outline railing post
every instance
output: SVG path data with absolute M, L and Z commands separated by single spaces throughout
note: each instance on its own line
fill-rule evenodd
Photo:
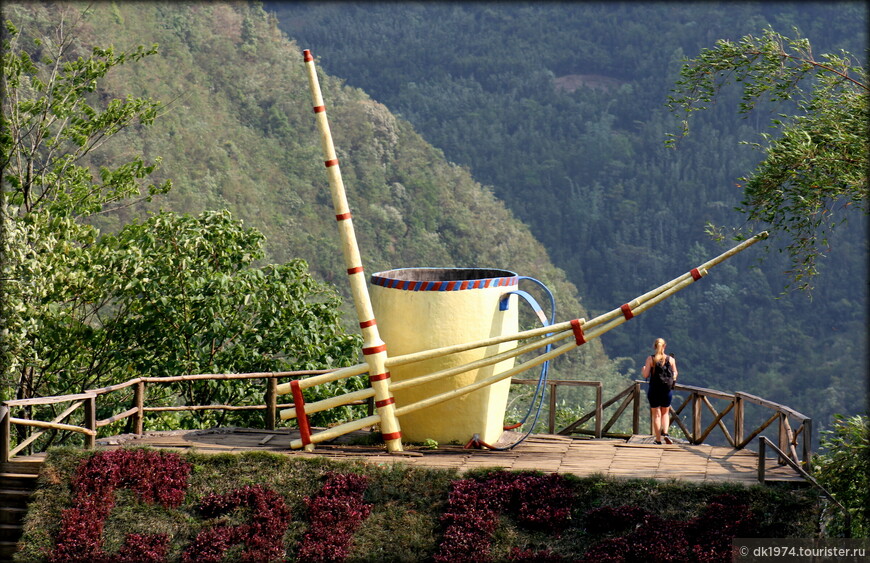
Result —
M 802 433 L 803 437 L 803 447 L 802 451 L 804 467 L 807 472 L 810 473 L 812 469 L 812 452 L 811 448 L 812 444 L 812 419 L 805 419 L 803 422 L 803 429 Z
M 134 395 L 134 408 L 136 408 L 136 412 L 133 416 L 133 432 L 137 435 L 142 435 L 144 430 L 144 409 L 145 387 L 145 382 L 140 380 L 135 386 Z
M 85 399 L 84 406 L 84 427 L 94 432 L 94 434 L 85 434 L 85 449 L 94 449 L 96 444 L 96 435 L 95 433 L 97 428 L 96 421 L 96 396 L 94 395 Z
M 698 444 L 700 440 L 701 430 L 701 409 L 702 403 L 700 394 L 697 392 L 693 392 L 692 401 L 692 444 Z
M 764 436 L 759 437 L 758 458 L 758 468 L 757 475 L 759 483 L 764 484 L 765 482 L 765 470 L 766 448 L 766 442 Z
M 556 397 L 556 384 L 552 383 L 548 383 L 550 395 L 549 402 L 549 409 L 548 432 L 550 434 L 555 434 L 556 409 L 557 402 Z
M 602 392 L 602 385 L 599 381 L 596 387 L 596 399 L 595 430 L 595 437 L 599 439 L 602 437 L 602 420 L 603 416 L 602 399 L 603 401 Z
M 736 447 L 743 442 L 744 436 L 744 403 L 742 397 L 735 394 L 734 433 L 734 447 Z
M 4 405 L 0 405 L 0 462 L 5 463 L 9 461 L 9 458 L 11 434 L 10 411 L 8 406 Z
M 633 409 L 632 432 L 633 435 L 639 435 L 640 417 L 640 383 L 635 381 L 633 393 Z
M 265 394 L 266 409 L 265 410 L 265 425 L 267 430 L 274 430 L 276 427 L 277 405 L 277 399 L 278 395 L 277 390 L 277 380 L 274 376 L 267 379 L 267 384 Z

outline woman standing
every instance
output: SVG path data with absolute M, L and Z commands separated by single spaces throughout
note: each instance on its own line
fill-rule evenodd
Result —
M 660 445 L 663 438 L 665 443 L 669 444 L 673 443 L 668 434 L 670 405 L 672 400 L 672 383 L 667 382 L 670 376 L 675 383 L 678 374 L 675 357 L 665 354 L 666 342 L 663 338 L 657 338 L 654 342 L 654 349 L 655 353 L 647 358 L 642 373 L 643 378 L 649 380 L 647 395 L 649 404 L 655 443 Z

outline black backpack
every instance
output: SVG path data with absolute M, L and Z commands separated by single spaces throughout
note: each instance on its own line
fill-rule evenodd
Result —
M 650 376 L 650 383 L 658 386 L 662 386 L 673 390 L 675 383 L 672 361 L 671 362 L 672 355 L 667 355 L 663 365 L 658 365 L 653 357 L 653 362 L 652 372 Z

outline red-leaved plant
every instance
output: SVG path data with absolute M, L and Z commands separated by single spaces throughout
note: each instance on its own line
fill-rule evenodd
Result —
M 570 520 L 573 491 L 563 477 L 557 474 L 540 475 L 529 473 L 517 473 L 498 472 L 481 479 L 466 479 L 454 481 L 448 500 L 448 507 L 440 519 L 444 529 L 442 541 L 434 558 L 438 562 L 475 561 L 489 561 L 492 535 L 498 522 L 498 514 L 504 512 L 514 515 L 519 523 L 527 528 L 540 530 L 558 535 L 566 528 Z M 530 557 L 527 553 L 521 551 L 513 554 L 518 560 Z M 541 558 L 554 558 L 554 553 L 541 553 Z
M 223 525 L 208 528 L 200 532 L 192 543 L 184 552 L 183 559 L 184 563 L 215 563 L 223 560 L 225 552 L 233 545 L 244 544 L 245 548 L 240 557 L 241 561 L 252 562 L 267 562 L 283 560 L 285 552 L 283 537 L 290 520 L 290 512 L 283 498 L 272 490 L 260 485 L 242 487 L 225 494 L 210 494 L 204 497 L 200 504 L 200 513 L 207 518 L 215 518 L 226 514 L 237 508 L 246 508 L 250 510 L 250 515 L 247 523 L 233 526 Z
M 730 562 L 732 558 L 731 545 L 734 537 L 750 537 L 754 535 L 755 519 L 748 506 L 739 503 L 734 496 L 722 495 L 711 500 L 701 515 L 688 521 L 665 520 L 638 507 L 624 506 L 616 508 L 604 507 L 588 511 L 585 516 L 587 532 L 591 535 L 614 534 L 626 534 L 601 540 L 587 550 L 584 560 L 589 562 L 618 561 L 630 562 L 658 561 Z
M 301 561 L 323 562 L 342 561 L 347 557 L 352 546 L 353 535 L 360 525 L 370 515 L 371 505 L 363 502 L 363 496 L 368 487 L 368 478 L 362 475 L 330 473 L 318 494 L 305 500 L 308 509 L 310 526 L 302 541 L 297 554 L 297 559 Z
M 104 523 L 115 503 L 115 489 L 126 488 L 135 492 L 141 503 L 158 503 L 168 508 L 177 507 L 183 501 L 191 466 L 176 454 L 141 450 L 116 450 L 96 453 L 78 466 L 72 484 L 75 495 L 73 507 L 63 511 L 60 530 L 55 548 L 49 556 L 51 562 L 85 562 L 89 563 L 134 561 L 146 563 L 165 561 L 168 539 L 165 535 L 129 534 L 118 554 L 110 555 L 102 551 L 102 535 Z

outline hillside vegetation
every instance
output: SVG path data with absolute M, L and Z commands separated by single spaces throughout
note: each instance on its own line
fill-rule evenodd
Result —
M 735 211 L 742 197 L 741 178 L 750 174 L 764 154 L 740 141 L 759 142 L 778 114 L 794 112 L 794 101 L 778 104 L 764 103 L 746 117 L 737 114 L 742 95 L 738 87 L 721 92 L 709 109 L 694 116 L 691 135 L 678 139 L 673 151 L 664 146 L 669 134 L 679 134 L 681 116 L 668 113 L 667 104 L 684 58 L 694 58 L 721 38 L 736 42 L 745 35 L 761 36 L 768 25 L 785 36 L 809 38 L 814 56 L 848 50 L 858 65 L 867 59 L 867 5 L 859 2 L 807 3 L 576 3 L 514 4 L 396 3 L 266 3 L 290 36 L 322 57 L 323 68 L 357 86 L 410 122 L 451 160 L 465 166 L 524 221 L 577 288 L 592 313 L 605 311 L 678 274 L 720 249 L 705 231 L 708 222 L 728 229 L 745 226 L 746 216 Z M 647 315 L 602 337 L 606 350 L 613 358 L 628 358 L 624 370 L 636 374 L 655 337 L 665 337 L 679 360 L 681 381 L 705 387 L 750 392 L 793 407 L 827 426 L 834 412 L 859 413 L 866 409 L 867 337 L 867 220 L 856 205 L 847 210 L 835 205 L 832 222 L 848 219 L 828 241 L 812 294 L 787 293 L 789 261 L 779 250 L 786 241 L 771 239 L 769 253 L 756 248 L 730 262 L 699 287 L 684 292 Z

